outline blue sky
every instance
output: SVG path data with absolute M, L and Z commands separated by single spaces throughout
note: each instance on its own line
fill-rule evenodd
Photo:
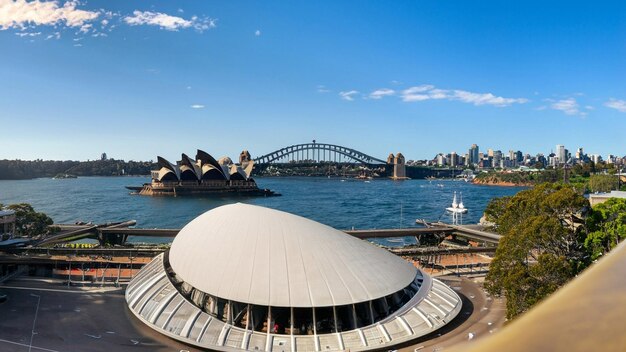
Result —
M 486 148 L 548 153 L 559 143 L 572 150 L 580 146 L 590 153 L 626 155 L 626 2 L 527 1 L 514 3 L 498 1 L 324 1 L 293 2 L 279 1 L 97 1 L 69 2 L 0 0 L 0 158 L 85 160 L 97 158 L 104 151 L 111 157 L 146 161 L 161 155 L 174 160 L 183 152 L 193 154 L 198 147 L 216 155 L 236 156 L 244 148 L 257 156 L 287 145 L 313 140 L 348 146 L 381 158 L 392 152 L 402 151 L 409 159 L 431 158 L 438 152 L 466 152 L 472 142 Z

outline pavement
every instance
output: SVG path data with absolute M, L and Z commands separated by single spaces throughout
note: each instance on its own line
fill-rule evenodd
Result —
M 452 276 L 439 276 L 438 278 L 457 292 L 463 301 L 463 308 L 455 319 L 440 329 L 432 333 L 398 348 L 402 352 L 419 352 L 442 351 L 458 344 L 468 344 L 497 332 L 505 323 L 506 308 L 504 299 L 490 297 L 483 288 L 484 277 L 477 277 L 471 278 Z
M 191 351 L 201 351 L 190 346 L 177 342 L 147 328 L 133 316 L 126 306 L 123 290 L 100 289 L 68 288 L 54 284 L 38 282 L 10 281 L 6 286 L 0 286 L 0 292 L 8 294 L 8 300 L 0 305 L 0 351 L 9 352 L 43 351 L 52 352 L 86 351 L 101 352 L 124 351 Z
M 8 294 L 8 300 L 0 305 L 0 351 L 13 352 L 40 351 L 53 352 L 86 351 L 101 352 L 124 351 L 169 351 L 176 352 L 201 350 L 194 347 L 180 343 L 156 332 L 142 324 L 127 308 L 123 289 L 108 287 L 66 287 L 59 280 L 30 279 L 12 280 L 0 287 L 0 292 Z M 498 330 L 504 322 L 504 304 L 501 300 L 489 298 L 483 290 L 479 279 L 470 279 L 453 276 L 441 276 L 441 280 L 457 291 L 463 300 L 464 306 L 458 317 L 441 329 L 430 335 L 406 344 L 400 350 L 404 352 L 425 351 L 438 351 L 459 343 L 479 339 Z

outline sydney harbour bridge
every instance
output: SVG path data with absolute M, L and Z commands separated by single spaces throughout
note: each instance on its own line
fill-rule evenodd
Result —
M 345 171 L 345 165 L 349 164 L 361 168 L 376 170 L 376 175 L 390 177 L 394 179 L 437 177 L 449 177 L 454 176 L 454 170 L 415 166 L 406 166 L 404 157 L 402 153 L 390 154 L 385 161 L 355 149 L 334 144 L 319 143 L 314 140 L 309 143 L 290 145 L 257 157 L 253 159 L 255 166 L 255 173 L 260 174 L 270 166 L 285 167 L 315 167 L 315 165 L 333 165 Z M 250 157 L 246 151 L 241 154 Z
M 322 162 L 345 163 L 357 163 L 369 165 L 386 165 L 388 162 L 369 155 L 354 149 L 338 145 L 322 143 L 317 143 L 314 141 L 310 143 L 291 145 L 253 159 L 256 164 L 289 163 L 318 163 Z

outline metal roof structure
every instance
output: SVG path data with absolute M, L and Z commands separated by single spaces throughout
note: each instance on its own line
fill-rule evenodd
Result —
M 185 226 L 173 241 L 170 252 L 170 262 L 175 272 L 192 286 L 210 294 L 226 299 L 261 305 L 291 307 L 309 307 L 334 306 L 368 301 L 391 294 L 409 285 L 416 275 L 417 269 L 406 261 L 381 248 L 325 225 L 288 213 L 258 206 L 237 203 L 220 207 L 204 213 Z
M 157 256 L 138 273 L 128 285 L 125 295 L 130 311 L 146 325 L 165 335 L 192 345 L 219 351 L 269 351 L 285 352 L 312 351 L 362 351 L 386 348 L 427 335 L 447 324 L 459 314 L 462 306 L 461 298 L 448 286 L 417 269 L 402 259 L 372 244 L 313 221 L 281 211 L 237 203 L 213 209 L 194 219 L 178 233 L 169 251 Z

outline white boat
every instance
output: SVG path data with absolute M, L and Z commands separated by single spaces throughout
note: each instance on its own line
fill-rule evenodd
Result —
M 457 199 L 456 192 L 455 190 L 453 200 L 451 207 L 446 208 L 447 211 L 453 213 L 459 213 L 463 214 L 468 212 L 468 209 L 464 207 L 464 205 L 462 201 L 462 194 L 460 203 L 457 203 Z

